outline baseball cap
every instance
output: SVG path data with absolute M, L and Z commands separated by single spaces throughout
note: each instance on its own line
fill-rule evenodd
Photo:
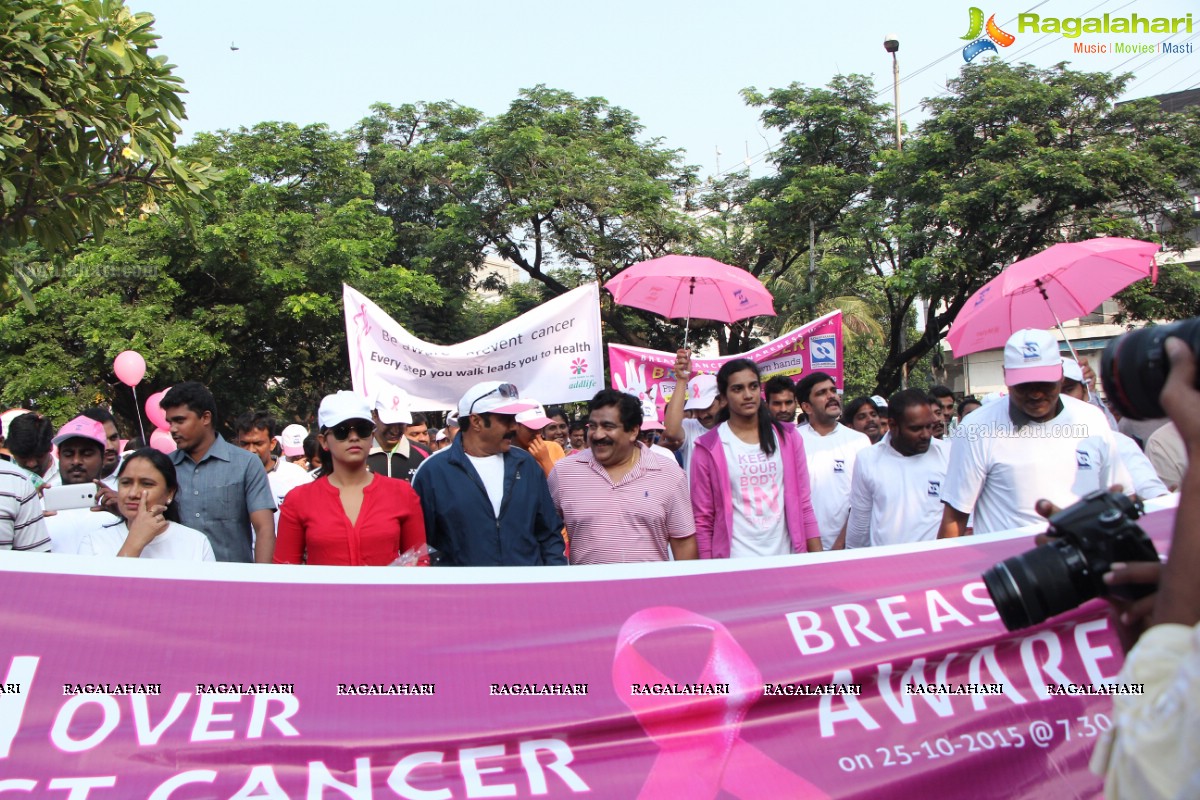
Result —
M 343 422 L 350 420 L 371 420 L 371 409 L 366 399 L 352 391 L 342 390 L 332 394 L 325 396 L 321 402 L 318 413 L 318 422 L 322 429 L 331 428 Z
M 887 409 L 888 405 L 886 399 L 879 395 L 875 395 L 868 398 L 876 405 L 877 409 Z
M 688 384 L 688 399 L 683 409 L 687 410 L 707 409 L 716 400 L 718 393 L 716 376 L 711 374 L 700 374 L 690 380 Z
M 278 438 L 283 454 L 289 457 L 296 457 L 304 454 L 303 443 L 308 434 L 307 430 L 302 426 L 298 424 L 290 424 L 283 429 Z
M 641 431 L 654 430 L 664 430 L 664 426 L 659 420 L 657 406 L 653 399 L 647 397 L 642 400 L 642 405 L 643 421 L 640 427 Z
M 1081 383 L 1085 382 L 1081 367 L 1075 360 L 1063 358 L 1063 378 Z
M 1063 378 L 1063 362 L 1056 339 L 1047 331 L 1034 329 L 1023 329 L 1013 333 L 1004 346 L 1004 370 L 1006 386 L 1012 386 L 1034 382 L 1057 382 Z
M 52 439 L 52 443 L 57 446 L 69 439 L 76 438 L 88 439 L 98 443 L 102 451 L 107 448 L 107 437 L 103 424 L 84 416 L 78 416 L 67 423 L 59 430 L 56 436 Z
M 463 395 L 458 404 L 458 416 L 460 420 L 473 414 L 493 413 L 506 414 L 516 414 L 536 408 L 538 404 L 520 400 L 518 388 L 513 384 L 501 381 L 488 381 L 475 384 Z
M 411 424 L 410 399 L 406 391 L 397 387 L 387 386 L 377 393 L 374 404 L 374 410 L 379 416 L 380 422 L 386 425 L 397 424 Z M 367 418 L 371 419 L 369 413 Z
M 546 415 L 543 405 L 537 404 L 531 409 L 516 414 L 516 422 L 521 424 L 533 430 L 541 430 L 554 421 Z

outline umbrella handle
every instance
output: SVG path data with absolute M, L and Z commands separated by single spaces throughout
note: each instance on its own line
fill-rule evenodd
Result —
M 683 345 L 683 349 L 687 350 L 688 344 L 688 340 L 690 329 L 690 319 L 691 307 L 696 283 L 696 279 L 694 276 L 690 278 L 689 287 L 689 296 L 687 317 L 685 319 L 685 336 Z
M 1072 356 L 1077 363 L 1079 362 L 1079 356 L 1070 340 L 1064 330 L 1055 310 L 1049 301 L 1047 292 L 1041 280 L 1037 279 L 1035 284 L 1053 316 L 1058 330 L 1062 336 L 1065 343 L 1067 344 Z

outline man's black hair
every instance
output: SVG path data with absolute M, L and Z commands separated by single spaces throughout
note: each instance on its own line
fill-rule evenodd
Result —
M 969 405 L 982 405 L 982 401 L 973 395 L 966 395 L 959 403 L 957 407 L 960 420 L 961 418 L 965 407 Z
M 412 412 L 410 415 L 412 420 L 410 425 L 421 425 L 423 424 L 428 425 L 427 418 L 423 412 Z
M 869 397 L 857 397 L 849 403 L 845 408 L 841 419 L 842 425 L 851 426 L 854 418 L 864 405 L 869 405 L 878 413 L 880 409 L 876 403 Z
M 569 432 L 582 431 L 586 432 L 587 426 L 587 422 L 581 419 L 569 423 L 568 430 Z
M 954 395 L 953 390 L 952 390 L 944 385 L 938 384 L 930 388 L 929 393 L 931 396 L 939 399 L 948 397 L 953 399 Z
M 795 398 L 796 394 L 796 384 L 790 377 L 782 375 L 777 375 L 772 377 L 764 384 L 763 390 L 768 402 L 773 395 L 787 392 L 791 392 Z
M 826 381 L 833 381 L 832 375 L 822 372 L 812 372 L 802 378 L 796 385 L 795 390 L 797 403 L 809 403 L 812 389 L 817 385 Z
M 602 389 L 588 403 L 589 414 L 597 409 L 613 406 L 617 407 L 622 426 L 625 431 L 639 430 L 644 419 L 641 402 L 637 398 L 630 394 L 611 389 Z
M 257 410 L 243 413 L 237 419 L 235 423 L 235 431 L 238 435 L 256 430 L 265 430 L 270 438 L 278 435 L 279 429 L 278 422 L 265 410 Z
M 34 412 L 30 412 L 17 417 L 10 423 L 6 432 L 5 443 L 12 454 L 20 459 L 41 458 L 51 451 L 54 432 L 53 424 L 46 418 Z
M 115 419 L 109 410 L 101 406 L 97 406 L 86 409 L 80 415 L 102 424 L 110 423 L 116 424 Z
M 929 405 L 936 401 L 929 395 L 919 389 L 909 389 L 896 392 L 888 400 L 888 409 L 889 419 L 899 425 L 907 409 L 919 405 Z
M 184 406 L 201 418 L 206 411 L 212 415 L 212 424 L 215 431 L 217 424 L 217 412 L 214 397 L 207 387 L 198 382 L 188 381 L 173 386 L 160 401 L 160 406 L 163 410 L 180 406 Z

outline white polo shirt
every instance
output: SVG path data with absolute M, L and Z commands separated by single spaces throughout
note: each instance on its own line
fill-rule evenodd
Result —
M 871 446 L 869 437 L 838 422 L 835 429 L 824 437 L 807 424 L 796 428 L 802 437 L 810 479 L 812 503 L 821 535 L 823 549 L 828 550 L 834 545 L 848 519 L 851 482 L 857 456 L 861 451 Z
M 949 462 L 951 447 L 942 440 L 932 439 L 928 450 L 921 455 L 905 456 L 896 451 L 888 438 L 858 454 L 854 469 L 846 541 L 846 549 L 861 547 L 935 540 L 942 520 L 943 510 L 941 491 Z
M 986 404 L 971 414 L 955 431 L 946 479 L 942 489 L 942 501 L 961 512 L 974 514 L 974 533 L 983 534 L 1046 522 L 1035 510 L 1036 500 L 1046 498 L 1063 509 L 1094 490 L 1108 489 L 1119 464 L 1114 436 L 1104 417 L 1094 406 L 1061 394 L 1062 411 L 1047 423 L 1025 422 L 1018 428 L 1010 413 L 1011 399 Z

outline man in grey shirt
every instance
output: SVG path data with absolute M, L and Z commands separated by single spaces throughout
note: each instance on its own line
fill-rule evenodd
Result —
M 218 561 L 271 563 L 275 538 L 273 513 L 276 509 L 260 459 L 229 443 L 215 432 L 216 414 L 215 400 L 207 388 L 198 382 L 185 382 L 171 388 L 160 402 L 178 449 L 169 455 L 176 468 L 179 488 L 176 498 L 183 524 L 201 531 L 208 537 Z M 255 535 L 252 549 L 251 527 Z

